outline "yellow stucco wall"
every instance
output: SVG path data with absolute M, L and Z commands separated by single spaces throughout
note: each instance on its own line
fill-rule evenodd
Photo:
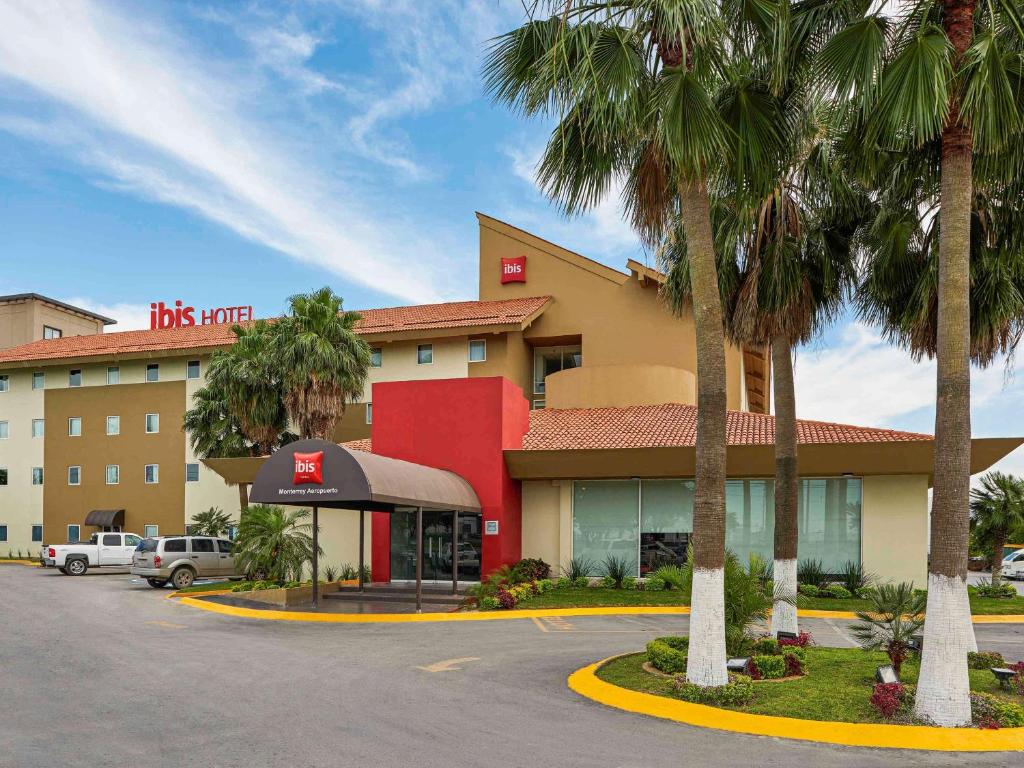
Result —
M 927 580 L 928 514 L 928 477 L 924 475 L 896 475 L 892 476 L 867 476 L 862 479 L 862 560 L 865 570 L 875 573 L 882 579 L 894 581 L 913 581 L 919 588 L 925 588 Z
M 9 377 L 9 389 L 0 393 L 0 421 L 7 421 L 9 438 L 0 440 L 0 467 L 8 471 L 8 484 L 0 487 L 0 525 L 8 526 L 8 540 L 0 543 L 0 554 L 6 556 L 9 549 L 14 552 L 30 550 L 37 554 L 41 544 L 31 542 L 31 525 L 43 524 L 43 502 L 44 486 L 31 485 L 31 468 L 44 466 L 44 438 L 31 438 L 32 420 L 44 418 L 44 391 L 31 389 L 32 376 L 30 371 L 11 370 L 2 372 Z M 64 532 L 43 530 L 44 543 L 64 540 Z
M 559 544 L 560 538 L 560 486 L 558 481 L 529 481 L 522 484 L 522 557 L 527 558 L 540 558 L 552 566 L 553 572 L 557 573 L 562 562 Z

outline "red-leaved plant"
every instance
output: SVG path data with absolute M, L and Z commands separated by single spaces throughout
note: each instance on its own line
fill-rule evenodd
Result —
M 793 653 L 785 654 L 786 671 L 785 674 L 788 677 L 800 676 L 804 674 L 804 669 L 802 661 Z
M 778 638 L 778 645 L 781 647 L 787 646 L 806 647 L 813 644 L 812 634 L 806 631 L 800 631 L 797 638 Z
M 1018 694 L 1024 695 L 1024 661 L 1019 661 L 1007 667 L 1016 673 L 1013 679 L 1013 682 L 1017 690 Z
M 869 703 L 886 719 L 891 719 L 899 710 L 905 694 L 903 683 L 876 683 Z

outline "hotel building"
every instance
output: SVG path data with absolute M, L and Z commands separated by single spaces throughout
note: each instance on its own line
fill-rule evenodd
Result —
M 481 515 L 459 515 L 460 570 L 467 579 L 524 555 L 563 565 L 573 555 L 599 563 L 609 555 L 625 557 L 641 575 L 655 564 L 681 557 L 692 531 L 696 370 L 693 317 L 674 317 L 659 296 L 662 274 L 631 260 L 623 272 L 611 268 L 480 213 L 479 300 L 362 311 L 358 331 L 373 348 L 373 364 L 362 399 L 348 407 L 334 437 L 345 446 L 457 472 L 473 486 L 483 505 Z M 108 509 L 112 525 L 147 536 L 181 532 L 194 514 L 214 505 L 238 515 L 238 483 L 250 483 L 262 459 L 202 461 L 192 453 L 180 424 L 194 393 L 203 383 L 210 355 L 233 341 L 229 324 L 102 334 L 96 326 L 57 338 L 32 337 L 0 351 L 0 553 L 90 535 L 89 512 Z M 800 423 L 800 558 L 817 558 L 833 571 L 849 559 L 886 578 L 924 580 L 927 556 L 927 500 L 933 441 L 929 435 L 806 421 Z M 770 380 L 769 350 L 731 345 L 727 350 L 729 424 L 727 545 L 742 558 L 755 551 L 770 558 L 772 546 L 773 422 L 768 412 Z M 412 578 L 416 550 L 410 513 L 375 513 L 364 543 L 377 580 Z M 424 527 L 424 578 L 448 581 L 452 568 L 451 512 L 432 512 Z M 322 512 L 323 564 L 357 560 L 358 515 Z M 971 470 L 980 472 L 1021 444 L 1021 439 L 974 439 Z

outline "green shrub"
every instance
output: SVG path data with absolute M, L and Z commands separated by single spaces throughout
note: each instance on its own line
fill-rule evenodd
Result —
M 495 610 L 500 607 L 500 603 L 496 597 L 488 596 L 480 598 L 479 604 L 481 610 Z
M 555 582 L 555 588 L 561 590 L 572 588 L 574 585 L 572 579 L 563 576 L 558 578 Z
M 589 577 L 585 576 L 580 576 L 572 580 L 572 586 L 575 588 L 585 588 L 589 587 Z
M 609 576 L 605 576 L 600 579 L 600 586 L 604 588 L 615 588 L 615 581 L 613 577 Z
M 681 677 L 676 680 L 676 695 L 684 701 L 719 706 L 737 706 L 747 704 L 754 695 L 754 686 L 750 677 L 743 675 L 730 675 L 728 684 L 722 686 L 705 688 L 688 682 Z
M 843 586 L 853 595 L 857 595 L 859 591 L 869 586 L 874 580 L 874 575 L 864 570 L 862 563 L 851 560 L 847 560 L 839 570 L 839 575 L 842 581 Z
M 668 636 L 654 639 L 646 645 L 648 660 L 655 668 L 667 674 L 676 674 L 685 673 L 687 660 L 688 637 Z
M 1024 707 L 1018 704 L 1004 700 L 990 694 L 973 692 L 970 695 L 971 700 L 972 720 L 979 725 L 989 724 L 994 721 L 1001 727 L 1024 727 Z
M 690 574 L 688 570 L 678 565 L 665 565 L 660 567 L 653 573 L 653 577 L 661 580 L 666 584 L 665 589 L 676 589 L 684 591 L 688 591 L 690 583 Z
M 591 559 L 582 557 L 573 557 L 562 568 L 562 575 L 575 582 L 588 576 L 596 570 L 594 563 Z
M 826 584 L 827 578 L 822 561 L 817 559 L 806 559 L 798 562 L 797 572 L 798 583 L 811 585 L 820 588 Z
M 535 581 L 548 578 L 551 570 L 551 566 L 541 559 L 535 558 L 523 558 L 513 565 L 511 569 L 512 581 L 516 583 Z
M 787 645 L 785 646 L 779 646 L 783 657 L 791 655 L 797 657 L 802 662 L 806 661 L 806 648 L 798 646 Z
M 780 655 L 757 655 L 752 657 L 751 661 L 756 667 L 762 678 L 767 679 L 777 679 L 785 676 L 786 664 L 784 656 Z
M 603 562 L 603 569 L 606 575 L 603 581 L 604 586 L 609 586 L 613 588 L 620 589 L 624 586 L 623 581 L 635 571 L 634 562 L 612 555 L 608 555 Z M 610 579 L 611 583 L 606 582 Z
M 551 579 L 545 578 L 536 581 L 534 585 L 537 593 L 540 594 L 554 589 L 555 583 Z
M 770 637 L 761 637 L 754 642 L 752 648 L 752 653 L 756 655 L 778 655 L 780 650 L 777 639 Z
M 968 665 L 970 669 L 983 670 L 1004 665 L 1005 661 L 1002 655 L 997 652 L 968 652 Z
M 648 576 L 643 582 L 637 582 L 636 589 L 642 589 L 646 591 L 661 591 L 665 590 L 667 586 L 664 580 L 656 576 Z
M 839 584 L 831 584 L 819 591 L 819 596 L 837 599 L 847 599 L 853 597 L 852 593 L 845 587 Z
M 1017 596 L 1017 592 L 1013 585 L 1005 582 L 994 584 L 988 579 L 981 579 L 974 585 L 969 587 L 969 591 L 980 597 L 987 598 L 1013 598 Z
M 820 591 L 817 586 L 809 584 L 800 584 L 798 588 L 799 593 L 807 597 L 819 597 Z
M 231 592 L 248 592 L 253 590 L 253 582 L 246 581 L 242 581 L 232 585 L 230 589 Z
M 622 588 L 626 590 L 635 590 L 638 582 L 636 577 L 628 576 L 622 580 Z

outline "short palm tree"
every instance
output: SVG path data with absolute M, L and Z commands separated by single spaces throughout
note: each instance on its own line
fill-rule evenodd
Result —
M 925 621 L 924 613 L 926 601 L 924 594 L 915 590 L 912 583 L 904 582 L 896 584 L 882 584 L 865 591 L 865 596 L 870 604 L 869 610 L 856 612 L 858 622 L 851 626 L 851 633 L 865 650 L 885 650 L 895 670 L 899 674 L 914 635 L 918 634 Z
M 313 556 L 312 525 L 308 522 L 309 512 L 303 509 L 285 509 L 277 505 L 251 505 L 241 518 L 235 544 L 235 563 L 239 571 L 251 577 L 260 577 L 282 584 L 293 579 L 300 580 L 306 563 L 311 561 Z
M 987 547 L 991 554 L 991 581 L 994 586 L 1000 583 L 1004 547 L 1012 531 L 1024 526 L 1024 479 L 993 470 L 981 478 L 979 486 L 972 489 L 970 507 L 972 534 L 976 542 Z
M 283 376 L 284 402 L 293 424 L 297 427 L 300 437 L 332 440 L 336 423 L 344 414 L 347 404 L 362 395 L 370 365 L 370 347 L 354 330 L 360 317 L 357 313 L 344 311 L 342 299 L 326 287 L 312 293 L 291 296 L 289 314 L 277 323 L 275 338 L 275 362 Z
M 706 687 L 727 683 L 724 618 L 726 399 L 725 340 L 711 217 L 712 189 L 717 182 L 756 189 L 765 185 L 760 175 L 777 144 L 775 103 L 766 82 L 751 71 L 750 61 L 784 61 L 779 52 L 781 5 L 761 4 L 754 12 L 741 3 L 683 3 L 676 0 L 536 0 L 525 24 L 497 38 L 488 54 L 483 75 L 493 98 L 531 115 L 547 116 L 558 120 L 538 168 L 538 178 L 546 193 L 570 215 L 597 205 L 619 181 L 623 184 L 623 202 L 634 228 L 647 243 L 659 244 L 674 221 L 678 221 L 687 241 L 691 306 L 696 332 L 698 407 L 694 535 L 695 567 L 687 680 Z M 729 124 L 744 124 L 743 132 L 730 130 Z M 532 17 L 549 11 L 549 18 Z
M 212 507 L 208 509 L 197 513 L 191 518 L 190 529 L 193 535 L 221 537 L 228 534 L 232 524 L 231 516 L 218 507 Z
M 937 396 L 926 638 L 914 708 L 917 717 L 944 726 L 966 725 L 971 721 L 967 656 L 973 638 L 966 593 L 970 464 L 971 254 L 972 206 L 989 182 L 1009 183 L 1019 174 L 1024 93 L 1020 87 L 1020 64 L 1024 29 L 1016 3 L 1006 0 L 978 6 L 973 0 L 920 0 L 910 4 L 862 3 L 860 17 L 832 38 L 821 53 L 820 70 L 825 85 L 848 100 L 856 122 L 850 153 L 879 189 L 886 189 L 893 181 L 877 173 L 891 159 L 903 155 L 912 166 L 927 170 L 925 189 L 935 197 L 908 201 L 911 209 L 928 210 L 939 219 L 935 284 L 935 355 L 937 362 Z

